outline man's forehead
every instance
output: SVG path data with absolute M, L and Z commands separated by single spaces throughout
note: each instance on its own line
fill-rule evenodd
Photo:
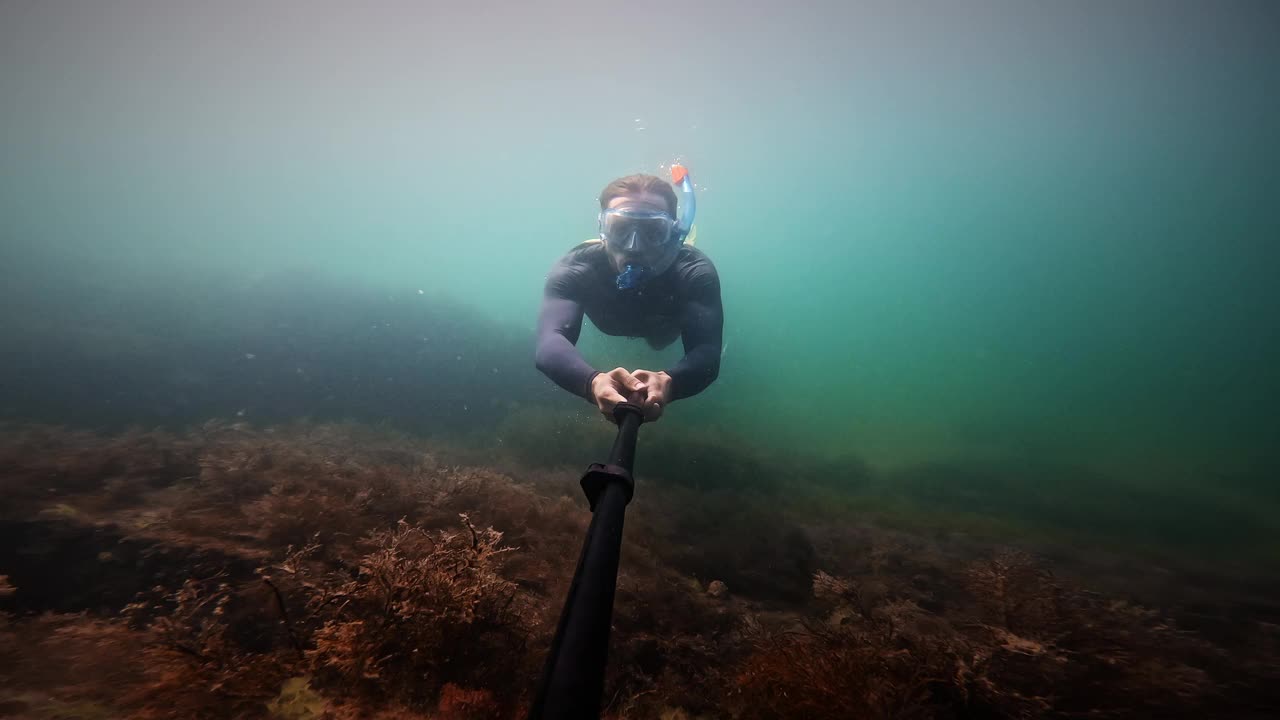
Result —
M 608 208 L 612 209 L 622 207 L 645 207 L 665 212 L 668 209 L 666 200 L 658 195 L 650 193 L 635 193 L 631 194 L 621 195 L 612 199 L 608 204 Z

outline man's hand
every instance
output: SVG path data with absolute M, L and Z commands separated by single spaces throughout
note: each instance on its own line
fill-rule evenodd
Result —
M 651 422 L 658 420 L 662 415 L 667 405 L 670 394 L 671 377 L 666 372 L 658 371 L 636 370 L 632 375 L 644 385 L 644 395 L 640 402 L 645 420 Z
M 610 422 L 615 422 L 614 409 L 617 404 L 627 402 L 639 402 L 644 397 L 645 387 L 643 382 L 624 368 L 618 367 L 611 371 L 598 373 L 591 381 L 591 392 L 599 410 Z
M 660 418 L 666 406 L 671 380 L 670 376 L 663 372 L 638 370 L 633 373 L 619 367 L 607 373 L 602 372 L 596 375 L 591 384 L 591 392 L 599 410 L 609 421 L 615 421 L 613 413 L 617 403 L 630 402 L 641 407 L 645 420 L 651 422 Z

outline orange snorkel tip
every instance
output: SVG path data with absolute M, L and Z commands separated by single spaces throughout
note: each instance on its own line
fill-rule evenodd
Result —
M 678 186 L 682 184 L 688 173 L 687 169 L 683 165 L 677 164 L 673 164 L 671 167 L 671 171 L 672 183 Z

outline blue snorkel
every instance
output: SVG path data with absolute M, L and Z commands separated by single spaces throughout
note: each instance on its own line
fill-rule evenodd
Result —
M 688 236 L 692 228 L 696 214 L 696 198 L 693 185 L 687 169 L 679 164 L 673 164 L 671 168 L 672 182 L 680 187 L 684 200 L 681 216 L 678 225 L 678 242 L 683 243 Z
M 696 199 L 693 185 L 687 169 L 679 164 L 673 164 L 671 168 L 672 184 L 679 187 L 683 196 L 683 205 L 681 215 L 674 228 L 669 243 L 676 246 L 683 244 L 691 232 L 696 212 Z M 628 264 L 616 278 L 616 285 L 619 290 L 628 290 L 640 285 L 651 272 L 648 267 Z

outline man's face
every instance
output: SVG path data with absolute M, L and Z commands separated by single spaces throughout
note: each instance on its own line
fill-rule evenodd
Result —
M 652 266 L 658 264 L 667 250 L 660 247 L 651 247 L 643 250 L 627 249 L 615 246 L 606 241 L 606 251 L 616 271 L 622 272 L 628 264 L 642 266 Z M 626 209 L 669 213 L 666 201 L 661 196 L 651 193 L 638 193 L 615 197 L 608 204 L 607 209 Z

